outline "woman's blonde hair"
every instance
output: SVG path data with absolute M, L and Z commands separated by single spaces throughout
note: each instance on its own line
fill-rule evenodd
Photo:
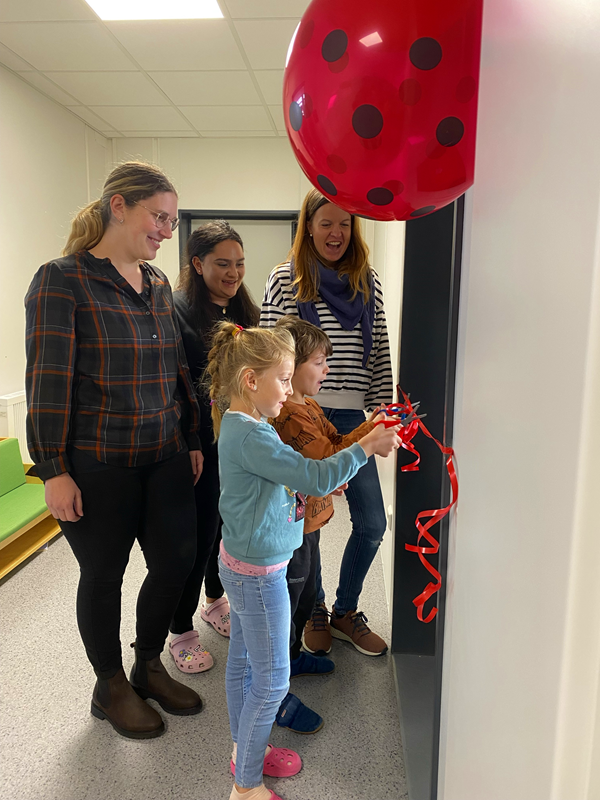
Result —
M 297 301 L 302 302 L 313 302 L 318 299 L 319 277 L 318 264 L 320 257 L 309 234 L 308 225 L 312 220 L 317 210 L 326 204 L 332 202 L 315 189 L 311 189 L 307 194 L 301 207 L 296 234 L 290 255 L 294 258 L 295 281 L 293 285 L 297 287 Z M 359 218 L 351 214 L 351 235 L 347 250 L 339 263 L 339 275 L 348 274 L 353 299 L 362 292 L 365 304 L 369 299 L 371 290 L 371 279 L 368 248 L 361 235 Z
M 206 380 L 210 382 L 211 414 L 216 442 L 219 435 L 222 417 L 233 397 L 243 398 L 252 408 L 252 401 L 243 385 L 243 375 L 249 368 L 259 375 L 274 366 L 280 365 L 286 359 L 295 360 L 294 340 L 286 329 L 240 328 L 232 322 L 220 322 L 216 328 L 206 370 Z
M 70 233 L 62 255 L 69 255 L 82 250 L 89 250 L 98 244 L 102 238 L 111 219 L 110 201 L 115 194 L 122 195 L 127 206 L 133 206 L 136 202 L 150 197 L 157 193 L 177 193 L 173 185 L 166 175 L 157 167 L 147 163 L 133 161 L 120 164 L 112 170 L 105 181 L 101 198 L 92 202 L 79 211 L 72 221 Z

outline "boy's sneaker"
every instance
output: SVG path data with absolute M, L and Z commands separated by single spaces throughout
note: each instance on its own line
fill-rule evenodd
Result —
M 381 656 L 387 652 L 388 646 L 382 638 L 370 630 L 366 623 L 368 621 L 363 612 L 349 611 L 343 616 L 338 616 L 333 608 L 330 621 L 331 635 L 336 638 L 351 642 L 358 651 L 369 656 Z
M 323 656 L 327 654 L 331 651 L 332 643 L 332 636 L 329 621 L 329 613 L 324 603 L 314 607 L 311 617 L 305 626 L 302 636 L 302 645 L 305 651 L 316 656 Z

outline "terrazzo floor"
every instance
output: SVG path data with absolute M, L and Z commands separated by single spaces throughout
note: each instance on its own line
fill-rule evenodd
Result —
M 165 736 L 142 743 L 123 739 L 109 725 L 90 716 L 89 705 L 94 679 L 76 628 L 75 605 L 78 567 L 63 537 L 0 584 L 0 798 L 9 800 L 227 800 L 233 783 L 227 765 L 231 749 L 224 686 L 227 641 L 197 617 L 201 638 L 216 660 L 211 672 L 187 677 L 177 671 L 168 654 L 162 656 L 170 672 L 197 690 L 205 702 L 205 710 L 196 717 L 176 717 L 163 714 L 168 728 Z M 274 726 L 272 743 L 297 749 L 306 765 L 298 776 L 284 780 L 266 779 L 267 786 L 289 800 L 408 800 L 391 657 L 369 658 L 358 653 L 350 644 L 334 640 L 332 656 L 336 663 L 336 673 L 322 678 L 299 678 L 292 681 L 292 691 L 324 717 L 326 726 L 314 736 L 301 736 Z M 337 568 L 350 526 L 345 500 L 336 498 L 336 517 L 324 530 L 321 541 L 325 586 L 330 603 L 336 586 Z M 124 581 L 122 637 L 126 672 L 134 659 L 127 643 L 133 641 L 135 598 L 145 572 L 141 551 L 135 547 Z M 367 578 L 361 604 L 372 628 L 389 640 L 390 630 L 379 555 Z

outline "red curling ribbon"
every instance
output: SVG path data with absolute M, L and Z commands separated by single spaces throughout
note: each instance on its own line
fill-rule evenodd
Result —
M 427 616 L 423 616 L 424 606 L 442 586 L 442 575 L 425 557 L 439 553 L 439 542 L 429 530 L 442 520 L 456 503 L 458 498 L 458 480 L 454 462 L 455 456 L 453 448 L 443 446 L 430 432 L 421 420 L 417 417 L 408 395 L 398 386 L 398 397 L 401 393 L 404 402 L 389 406 L 386 410 L 388 414 L 401 415 L 415 414 L 415 418 L 399 432 L 403 448 L 415 455 L 415 461 L 401 468 L 402 472 L 419 471 L 420 455 L 412 442 L 415 435 L 420 430 L 437 445 L 440 450 L 446 457 L 446 467 L 450 480 L 452 492 L 451 502 L 444 508 L 423 511 L 418 514 L 415 523 L 418 531 L 417 544 L 405 544 L 405 550 L 417 553 L 422 564 L 434 579 L 435 582 L 429 582 L 423 591 L 412 601 L 417 609 L 417 617 L 421 622 L 430 623 L 435 617 L 439 608 L 433 607 Z M 391 426 L 395 423 L 391 420 L 386 422 Z M 420 543 L 424 539 L 429 546 Z

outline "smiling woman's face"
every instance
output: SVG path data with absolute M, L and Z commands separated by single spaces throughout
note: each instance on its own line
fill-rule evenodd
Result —
M 206 255 L 202 261 L 196 256 L 193 260 L 193 265 L 197 272 L 203 276 L 207 288 L 212 302 L 222 306 L 227 306 L 229 302 L 236 294 L 243 280 L 245 273 L 244 251 L 239 243 L 233 240 L 226 240 L 217 244 L 212 252 Z
M 331 203 L 327 203 L 315 211 L 313 218 L 307 224 L 308 231 L 312 236 L 315 248 L 320 256 L 325 260 L 331 262 L 339 261 L 347 250 L 351 237 L 351 215 Z

